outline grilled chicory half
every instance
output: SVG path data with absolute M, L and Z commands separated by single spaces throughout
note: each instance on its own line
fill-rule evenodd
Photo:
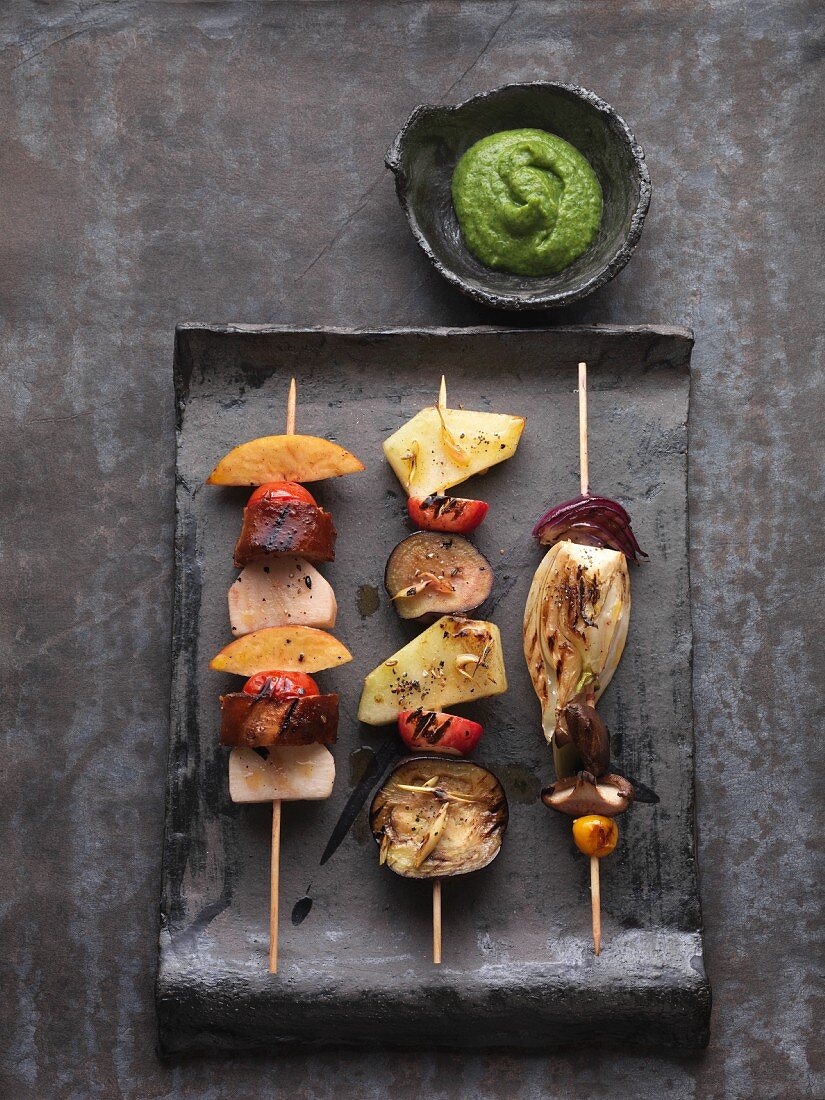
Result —
M 575 744 L 557 745 L 554 734 L 564 721 L 562 713 L 566 705 L 575 700 L 584 700 L 590 692 L 597 700 L 610 681 L 622 655 L 628 629 L 631 603 L 629 578 L 626 556 L 619 551 L 562 541 L 550 549 L 537 569 L 527 600 L 524 621 L 524 652 L 531 678 L 542 708 L 542 724 L 545 736 L 552 745 L 557 774 L 561 778 L 575 772 L 578 755 Z

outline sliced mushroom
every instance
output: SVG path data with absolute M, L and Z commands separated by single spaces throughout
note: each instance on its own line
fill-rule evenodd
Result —
M 542 801 L 549 807 L 574 817 L 590 814 L 599 814 L 610 817 L 619 815 L 628 809 L 634 799 L 634 789 L 626 779 L 614 774 L 606 774 L 597 779 L 589 772 L 581 772 L 577 775 L 559 780 L 541 792 Z
M 489 596 L 493 581 L 493 572 L 490 563 L 469 541 L 458 535 L 433 532 L 416 532 L 397 545 L 390 556 L 385 573 L 385 586 L 400 617 L 406 619 L 420 619 L 448 613 L 466 613 L 478 607 Z
M 508 821 L 508 808 L 505 793 L 498 779 L 486 769 L 469 761 L 446 759 L 442 756 L 420 756 L 405 760 L 394 770 L 374 798 L 370 811 L 370 826 L 380 849 L 380 860 L 396 873 L 405 877 L 428 878 L 465 874 L 480 869 L 490 863 L 498 853 Z
M 564 728 L 581 756 L 584 769 L 597 777 L 607 772 L 610 764 L 610 751 L 609 736 L 607 728 L 595 709 L 585 703 L 571 702 L 564 707 L 562 714 Z M 558 729 L 555 738 L 561 744 Z

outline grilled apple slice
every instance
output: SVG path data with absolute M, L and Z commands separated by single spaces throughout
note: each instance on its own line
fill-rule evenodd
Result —
M 340 445 L 319 437 L 294 434 L 261 437 L 235 447 L 223 457 L 207 479 L 207 484 L 252 486 L 274 481 L 299 482 L 312 482 L 358 472 L 364 469 L 363 464 L 352 454 Z
M 500 694 L 508 690 L 500 634 L 497 626 L 490 622 L 448 615 L 443 617 L 376 668 L 366 677 L 358 711 L 359 720 L 371 725 L 380 725 L 396 721 L 399 712 L 417 709 L 439 710 L 450 705 Z
M 475 763 L 426 756 L 407 759 L 395 769 L 374 798 L 370 811 L 370 824 L 373 835 L 380 847 L 380 861 L 402 877 L 431 878 L 466 874 L 487 866 L 499 852 L 508 821 L 508 806 L 503 788 L 494 774 Z
M 210 663 L 210 668 L 247 677 L 272 669 L 288 672 L 300 672 L 314 673 L 346 663 L 352 659 L 352 655 L 342 643 L 325 631 L 305 626 L 280 626 L 257 630 L 238 638 L 222 649 Z
M 439 493 L 511 457 L 517 448 L 525 423 L 525 418 L 504 414 L 445 408 L 437 405 L 424 408 L 384 442 L 383 447 L 386 457 L 408 495 L 422 500 L 432 494 Z
M 327 748 L 318 744 L 303 746 L 274 746 L 264 749 L 234 748 L 229 755 L 229 789 L 232 802 L 249 803 L 302 800 L 320 800 L 328 798 L 332 792 L 335 776 L 334 758 Z

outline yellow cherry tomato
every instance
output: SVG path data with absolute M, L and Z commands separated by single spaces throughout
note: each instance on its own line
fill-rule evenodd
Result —
M 594 856 L 601 858 L 610 854 L 616 846 L 619 834 L 617 825 L 613 819 L 605 816 L 593 814 L 575 819 L 572 826 L 574 842 L 581 852 L 588 856 Z

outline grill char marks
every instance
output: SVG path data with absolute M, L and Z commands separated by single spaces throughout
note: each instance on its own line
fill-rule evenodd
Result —
M 336 742 L 339 710 L 339 700 L 336 694 L 290 698 L 262 698 L 241 692 L 221 696 L 222 719 L 220 740 L 223 745 L 250 747 L 264 747 L 275 744 L 286 745 L 330 744 Z
M 311 561 L 333 561 L 336 533 L 331 515 L 317 506 L 298 500 L 285 501 L 263 498 L 244 509 L 243 527 L 234 552 L 235 565 L 239 568 L 258 558 L 270 555 L 295 555 Z

